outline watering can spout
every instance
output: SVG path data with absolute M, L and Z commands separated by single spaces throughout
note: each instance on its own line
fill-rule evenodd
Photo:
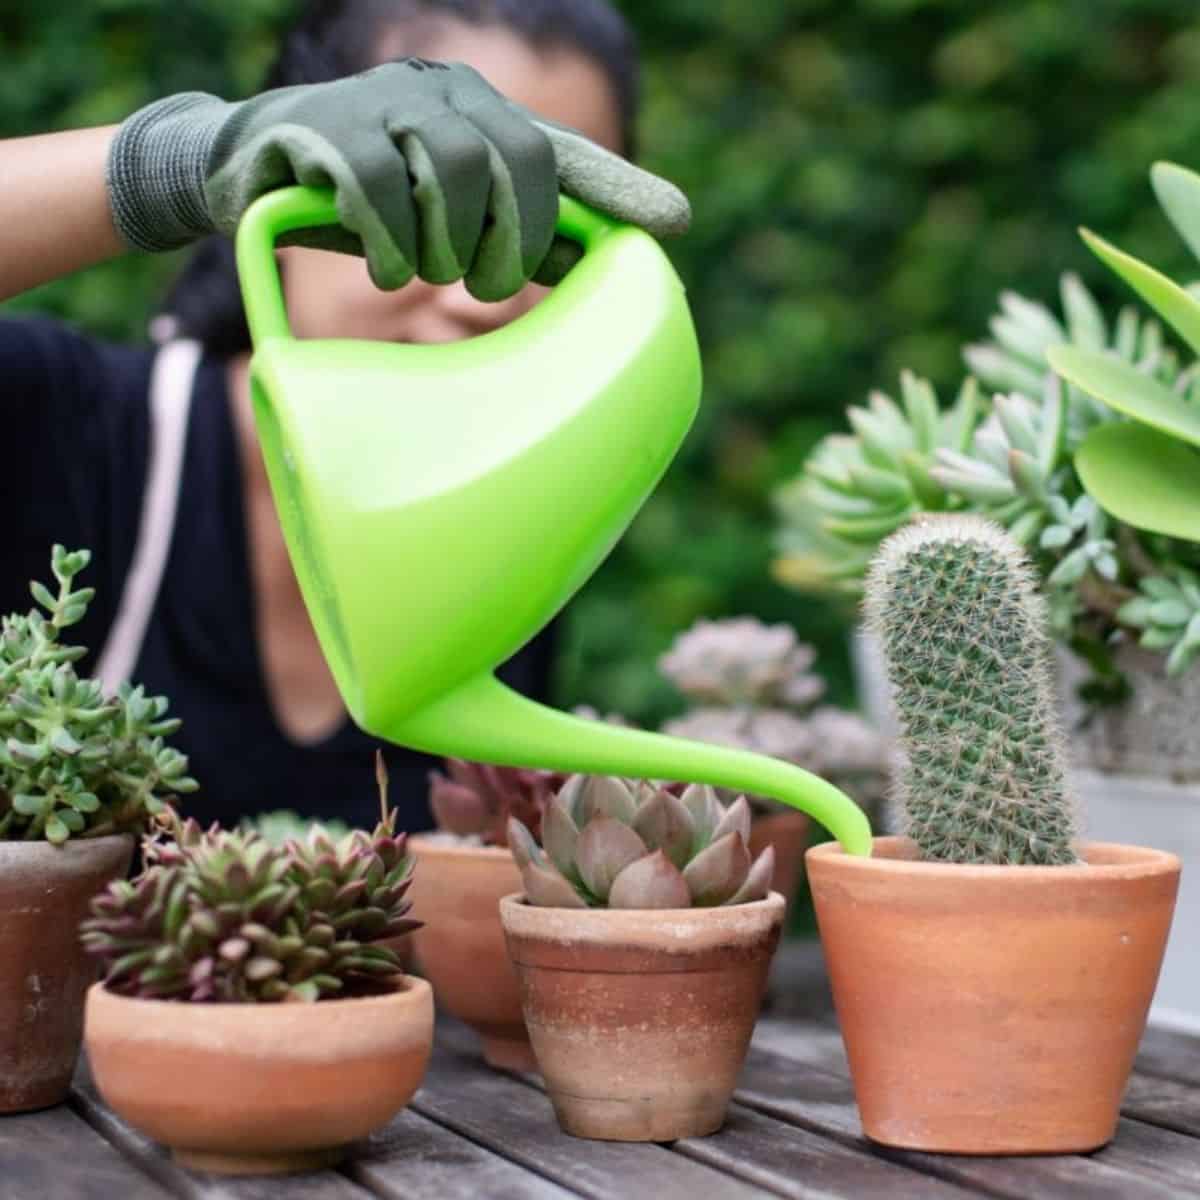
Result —
M 529 700 L 488 674 L 467 682 L 394 728 L 372 730 L 376 735 L 436 755 L 548 769 L 566 773 L 617 775 L 630 778 L 709 784 L 750 795 L 772 798 L 808 813 L 834 835 L 848 854 L 870 855 L 872 838 L 869 822 L 860 808 L 835 786 L 805 770 L 771 757 L 581 718 Z

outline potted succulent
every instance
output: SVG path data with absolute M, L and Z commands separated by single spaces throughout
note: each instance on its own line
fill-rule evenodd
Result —
M 508 846 L 507 821 L 513 815 L 539 836 L 542 812 L 557 777 L 539 771 L 446 760 L 447 774 L 430 773 L 430 805 L 439 831 L 410 838 L 409 846 L 420 867 L 412 893 L 414 911 L 424 924 L 412 939 L 418 968 L 432 984 L 440 1006 L 475 1029 L 481 1036 L 484 1059 L 493 1067 L 517 1070 L 537 1069 L 523 1021 L 516 977 L 510 964 L 499 919 L 499 900 L 520 887 L 520 874 Z
M 0 1114 L 47 1106 L 63 1100 L 77 1059 L 82 1029 L 84 993 L 94 975 L 77 942 L 77 930 L 91 897 L 111 879 L 128 871 L 134 838 L 170 799 L 197 787 L 187 775 L 187 760 L 164 742 L 180 725 L 166 717 L 167 701 L 125 685 L 116 696 L 105 696 L 98 681 L 79 678 L 74 665 L 87 651 L 62 643 L 64 632 L 82 619 L 95 592 L 75 585 L 91 556 L 55 546 L 51 557 L 57 591 L 35 582 L 31 586 L 38 608 L 0 621 Z
M 1127 845 L 1079 842 L 1049 664 L 1046 614 L 1031 565 L 1016 541 L 993 523 L 973 514 L 920 518 L 888 539 L 869 571 L 866 604 L 868 622 L 883 645 L 898 715 L 903 761 L 896 795 L 906 837 L 876 838 L 872 857 L 848 857 L 834 844 L 810 849 L 806 864 L 865 1134 L 881 1143 L 914 1149 L 969 1154 L 1062 1153 L 1093 1150 L 1113 1137 L 1122 1094 L 1146 1019 L 1170 926 L 1180 864 L 1174 855 Z
M 144 872 L 132 882 L 116 881 L 94 901 L 81 933 L 84 946 L 102 965 L 103 977 L 87 994 L 85 1044 L 98 1091 L 128 1123 L 168 1146 L 181 1165 L 212 1172 L 264 1174 L 317 1168 L 338 1160 L 347 1144 L 381 1126 L 406 1104 L 420 1084 L 432 1049 L 433 1003 L 426 981 L 404 975 L 392 945 L 413 928 L 407 895 L 412 873 L 404 833 L 396 835 L 384 792 L 382 819 L 373 832 L 354 830 L 335 841 L 321 830 L 276 846 L 251 831 L 202 830 L 194 821 L 174 823 L 174 840 L 147 839 Z
M 813 669 L 817 652 L 799 641 L 793 628 L 783 623 L 767 625 L 751 616 L 718 620 L 701 620 L 679 636 L 658 662 L 659 671 L 692 704 L 686 712 L 664 724 L 663 732 L 691 739 L 736 747 L 781 758 L 821 776 L 850 794 L 869 812 L 881 798 L 886 787 L 888 741 L 857 714 L 821 702 L 826 683 Z M 798 885 L 809 828 L 808 815 L 765 798 L 748 797 L 752 814 L 749 848 L 754 857 L 769 845 L 774 849 L 775 872 L 772 885 L 790 907 Z
M 770 847 L 753 860 L 748 849 L 750 809 L 742 797 L 724 809 L 713 789 L 693 784 L 679 797 L 647 783 L 633 789 L 617 778 L 573 776 L 544 809 L 541 848 L 530 830 L 512 818 L 508 839 L 520 868 L 523 891 L 502 899 L 500 909 L 509 952 L 520 980 L 525 1019 L 545 1084 L 562 1129 L 575 1136 L 624 1141 L 663 1141 L 712 1133 L 720 1126 L 753 1029 L 784 915 L 783 897 L 769 889 L 774 865 Z

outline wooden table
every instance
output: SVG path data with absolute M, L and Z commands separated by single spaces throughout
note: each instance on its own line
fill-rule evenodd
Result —
M 980 1196 L 1033 1200 L 1171 1200 L 1200 1195 L 1200 1039 L 1152 1030 L 1146 1034 L 1115 1142 L 1093 1155 L 997 1160 L 883 1151 L 863 1140 L 840 1040 L 827 1011 L 761 1019 L 726 1127 L 715 1136 L 665 1145 L 629 1145 L 576 1140 L 561 1133 L 536 1079 L 490 1071 L 481 1063 L 473 1034 L 454 1022 L 441 1022 L 430 1072 L 412 1104 L 386 1128 L 356 1148 L 341 1168 L 308 1175 L 262 1179 L 207 1176 L 178 1169 L 165 1152 L 127 1127 L 99 1101 L 82 1066 L 69 1104 L 39 1113 L 0 1118 L 0 1200 L 139 1200 L 172 1196 L 213 1200 L 365 1200 L 369 1196 L 423 1200 L 560 1200 L 575 1196 L 612 1200 L 730 1200 L 768 1196 L 903 1200 Z

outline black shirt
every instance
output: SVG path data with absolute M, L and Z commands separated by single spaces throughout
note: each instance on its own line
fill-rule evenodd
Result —
M 171 742 L 187 755 L 202 791 L 185 799 L 182 811 L 202 821 L 233 825 L 243 816 L 279 808 L 369 826 L 379 813 L 373 763 L 375 742 L 347 721 L 332 737 L 314 744 L 296 744 L 280 729 L 272 713 L 257 645 L 239 456 L 223 361 L 205 358 L 196 373 L 175 529 L 162 585 L 133 677 L 153 694 L 165 694 L 184 726 Z M 79 581 L 98 590 L 86 619 L 70 631 L 74 643 L 90 647 L 80 673 L 93 667 L 115 615 L 136 543 L 148 458 L 149 386 L 153 349 L 105 345 L 49 320 L 0 318 L 0 423 L 4 449 L 0 459 L 0 614 L 30 608 L 29 580 L 40 580 L 53 587 L 49 551 L 54 542 L 93 551 L 92 563 Z M 426 774 L 436 761 L 401 748 L 385 747 L 399 827 L 418 830 L 429 826 Z M 518 690 L 541 699 L 550 670 L 550 634 L 542 634 L 499 671 Z

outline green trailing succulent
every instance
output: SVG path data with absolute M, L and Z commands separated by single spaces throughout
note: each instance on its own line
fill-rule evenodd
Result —
M 774 868 L 774 850 L 769 847 L 753 861 L 748 849 L 751 813 L 744 797 L 724 808 L 713 788 L 692 784 L 680 797 L 646 782 L 632 787 L 619 779 L 600 776 L 572 776 L 549 802 L 543 816 L 541 845 L 520 821 L 509 819 L 508 841 L 522 874 L 526 902 L 538 907 L 661 909 L 732 905 L 764 899 L 768 894 Z
M 148 817 L 160 814 L 175 797 L 196 790 L 196 783 L 187 774 L 187 759 L 165 742 L 181 723 L 167 717 L 166 698 L 147 696 L 142 688 L 123 685 L 115 696 L 105 696 L 98 681 L 79 677 L 74 666 L 87 650 L 62 643 L 63 632 L 83 619 L 95 591 L 76 587 L 75 580 L 91 559 L 87 550 L 70 553 L 55 545 L 52 555 L 52 570 L 58 586 L 56 593 L 37 581 L 30 586 L 38 608 L 4 617 L 0 625 L 0 839 L 65 841 L 72 836 L 91 837 L 143 830 Z
M 383 814 L 374 831 L 354 830 L 336 839 L 319 829 L 276 846 L 252 831 L 202 830 L 194 820 L 173 822 L 173 838 L 148 838 L 144 845 L 145 870 L 136 880 L 114 882 L 91 903 L 92 914 L 82 925 L 82 944 L 100 962 L 106 987 L 122 996 L 183 1001 L 254 1003 L 316 1000 L 384 991 L 403 970 L 392 943 L 421 924 L 407 917 L 413 864 L 406 851 L 406 834 L 394 832 L 395 814 L 387 810 L 385 780 L 380 767 Z
M 881 547 L 867 580 L 866 611 L 869 624 L 882 642 L 899 722 L 903 764 L 897 782 L 897 799 L 905 832 L 915 841 L 924 858 L 940 861 L 994 864 L 1059 865 L 1077 862 L 1075 809 L 1067 793 L 1064 746 L 1055 713 L 1055 699 L 1049 668 L 1045 613 L 1030 562 L 1017 542 L 991 521 L 971 514 L 926 517 L 895 534 Z

